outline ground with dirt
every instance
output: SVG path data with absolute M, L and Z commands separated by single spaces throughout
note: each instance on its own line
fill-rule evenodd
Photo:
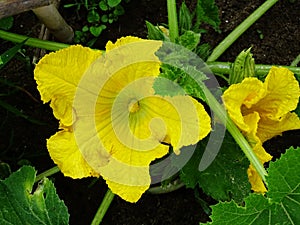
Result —
M 46 139 L 57 131 L 58 123 L 54 118 L 48 105 L 43 105 L 40 100 L 33 77 L 33 67 L 29 64 L 35 50 L 25 47 L 26 54 L 30 59 L 19 56 L 0 71 L 0 78 L 10 81 L 20 88 L 17 89 L 1 83 L 1 100 L 14 106 L 26 115 L 39 121 L 44 124 L 35 124 L 15 115 L 0 107 L 0 161 L 9 163 L 14 171 L 22 164 L 30 163 L 41 172 L 54 166 L 47 152 L 45 145 Z M 300 52 L 300 19 L 299 15 L 300 7 L 300 1 L 290 2 L 286 0 L 281 0 L 272 8 L 247 31 L 220 57 L 219 61 L 233 61 L 239 52 L 250 47 L 257 63 L 289 65 Z M 194 190 L 183 188 L 172 193 L 161 195 L 155 195 L 145 194 L 136 205 L 128 203 L 116 196 L 102 224 L 127 225 L 157 225 L 161 224 L 184 225 L 192 225 L 207 221 L 208 216 L 201 206 L 200 201 L 195 198 Z M 102 179 L 93 184 L 93 179 L 73 180 L 58 174 L 52 177 L 58 193 L 69 209 L 71 225 L 89 224 L 99 205 L 106 191 L 106 185 Z M 147 37 L 145 19 L 154 24 L 167 23 L 166 1 L 158 0 L 131 0 L 125 8 L 125 15 L 120 17 L 119 22 L 112 25 L 105 30 L 96 43 L 94 47 L 103 49 L 108 40 L 114 41 L 121 36 L 132 35 L 143 37 Z M 221 21 L 221 35 L 209 28 L 208 33 L 203 35 L 202 41 L 210 43 L 214 47 L 264 1 L 260 0 L 243 1 L 231 0 L 216 0 L 219 10 Z M 21 34 L 36 37 L 40 24 L 32 13 L 28 12 L 15 16 L 15 23 L 12 31 Z M 278 156 L 290 145 L 299 146 L 300 131 L 285 133 L 283 137 L 275 138 L 265 144 L 267 150 Z M 84 20 L 77 15 L 74 11 L 61 8 L 62 13 L 70 25 L 75 29 L 79 29 Z M 13 45 L 0 39 L 0 54 Z M 200 194 L 203 201 L 213 202 L 206 195 Z M 189 6 L 195 4 L 195 0 L 186 1 Z

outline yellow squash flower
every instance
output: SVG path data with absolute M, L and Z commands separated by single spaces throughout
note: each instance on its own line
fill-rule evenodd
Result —
M 223 97 L 228 113 L 231 118 L 243 133 L 249 142 L 260 161 L 263 164 L 271 160 L 272 156 L 266 152 L 262 145 L 266 141 L 277 135 L 281 135 L 284 131 L 300 129 L 300 121 L 297 115 L 291 111 L 295 109 L 297 106 L 300 94 L 299 84 L 292 72 L 285 68 L 272 67 L 267 76 L 264 83 L 256 78 L 246 78 L 240 83 L 231 85 L 224 93 Z M 254 191 L 257 192 L 263 193 L 267 191 L 262 180 L 251 164 L 248 170 L 248 177 Z
M 45 103 L 50 101 L 50 105 L 56 118 L 60 121 L 60 130 L 47 140 L 47 147 L 51 157 L 65 175 L 74 178 L 81 178 L 91 176 L 102 176 L 106 181 L 111 191 L 129 202 L 136 202 L 149 187 L 151 183 L 151 178 L 149 172 L 149 165 L 154 160 L 168 154 L 169 148 L 168 144 L 172 145 L 175 153 L 179 154 L 181 147 L 194 144 L 205 137 L 211 131 L 210 119 L 203 106 L 194 99 L 188 96 L 163 97 L 154 94 L 153 85 L 154 79 L 160 74 L 160 61 L 154 54 L 161 46 L 163 42 L 146 40 L 133 37 L 126 37 L 118 40 L 114 43 L 108 41 L 105 53 L 77 45 L 47 55 L 38 63 L 34 72 L 41 98 Z

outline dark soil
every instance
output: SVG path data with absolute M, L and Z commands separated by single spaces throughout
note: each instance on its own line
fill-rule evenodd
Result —
M 19 169 L 20 165 L 30 163 L 40 172 L 50 168 L 54 165 L 49 156 L 45 147 L 46 139 L 57 131 L 58 123 L 54 118 L 48 105 L 43 105 L 38 94 L 33 76 L 33 68 L 28 60 L 20 55 L 0 71 L 0 78 L 14 83 L 19 89 L 0 83 L 1 91 L 0 100 L 9 103 L 18 109 L 25 115 L 44 123 L 44 125 L 35 124 L 0 107 L 0 161 L 10 164 L 13 170 Z M 300 52 L 300 19 L 299 15 L 300 9 L 300 1 L 290 2 L 286 0 L 281 0 L 274 6 L 246 32 L 220 57 L 219 61 L 233 61 L 239 52 L 250 47 L 257 63 L 289 65 Z M 194 190 L 183 188 L 172 193 L 161 195 L 144 194 L 138 203 L 134 204 L 127 203 L 118 197 L 115 198 L 103 221 L 103 225 L 169 225 L 195 225 L 208 220 L 208 216 L 194 196 Z M 98 181 L 90 187 L 94 179 L 73 180 L 65 177 L 61 174 L 56 174 L 53 178 L 58 193 L 69 209 L 71 225 L 82 225 L 90 223 L 105 193 L 107 188 L 103 180 Z M 166 1 L 158 0 L 131 0 L 125 8 L 125 15 L 119 18 L 119 22 L 108 27 L 99 38 L 94 47 L 103 49 L 108 40 L 114 41 L 121 36 L 132 35 L 143 37 L 147 37 L 145 19 L 154 24 L 167 23 Z M 216 0 L 220 13 L 222 34 L 218 34 L 208 27 L 208 33 L 203 35 L 202 41 L 210 43 L 214 47 L 265 0 L 242 1 L 234 0 Z M 31 12 L 15 15 L 15 23 L 12 31 L 21 34 L 37 37 L 40 24 Z M 281 137 L 275 138 L 265 144 L 267 150 L 278 157 L 290 145 L 299 146 L 300 131 L 287 132 Z M 84 22 L 83 16 L 80 20 L 75 11 L 62 9 L 62 13 L 69 24 L 78 30 Z M 13 45 L 11 43 L 0 40 L 0 54 Z M 24 47 L 26 56 L 32 59 L 34 52 L 32 48 Z M 201 198 L 210 203 L 214 202 L 202 193 Z M 188 5 L 194 5 L 196 0 L 186 1 Z

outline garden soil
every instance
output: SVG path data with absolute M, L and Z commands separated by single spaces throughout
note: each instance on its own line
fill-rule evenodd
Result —
M 33 67 L 31 63 L 35 50 L 24 46 L 24 57 L 20 55 L 11 61 L 0 73 L 0 77 L 14 84 L 17 88 L 1 83 L 1 95 L 0 100 L 10 104 L 21 111 L 24 115 L 39 121 L 44 124 L 35 124 L 0 107 L 0 161 L 10 164 L 14 171 L 24 164 L 32 164 L 40 173 L 54 166 L 47 152 L 46 145 L 46 140 L 57 131 L 58 123 L 54 118 L 48 105 L 43 105 L 36 89 L 36 84 L 33 78 Z M 292 3 L 287 0 L 281 0 L 274 6 L 234 43 L 218 60 L 232 62 L 240 51 L 251 47 L 256 63 L 289 65 L 300 52 L 300 0 Z M 199 190 L 195 190 L 198 194 L 196 199 L 194 190 L 183 188 L 168 194 L 158 195 L 144 194 L 137 204 L 128 203 L 116 196 L 106 215 L 102 224 L 110 225 L 195 225 L 209 220 L 203 201 L 211 204 L 216 203 Z M 58 194 L 68 207 L 71 225 L 86 225 L 90 223 L 107 189 L 105 182 L 101 179 L 96 181 L 92 179 L 73 180 L 65 177 L 61 174 L 56 174 L 51 178 L 55 184 Z M 108 40 L 114 41 L 121 36 L 132 35 L 146 38 L 147 34 L 145 20 L 155 24 L 167 23 L 167 17 L 166 0 L 131 0 L 125 7 L 125 14 L 119 18 L 119 22 L 113 24 L 106 29 L 96 42 L 94 47 L 103 49 Z M 262 0 L 241 1 L 235 0 L 216 0 L 221 20 L 221 33 L 216 32 L 207 26 L 208 32 L 202 35 L 202 41 L 207 42 L 214 47 L 264 1 Z M 285 132 L 284 135 L 273 139 L 264 144 L 267 150 L 278 158 L 290 145 L 299 146 L 300 131 Z M 31 12 L 15 15 L 15 23 L 11 31 L 20 34 L 37 37 L 40 27 L 40 23 Z M 61 7 L 60 11 L 70 25 L 75 29 L 80 29 L 86 22 L 85 15 L 78 13 L 74 10 Z M 0 54 L 13 45 L 11 43 L 0 40 Z M 192 8 L 195 4 L 196 0 L 185 1 Z M 69 2 L 62 1 L 62 5 Z

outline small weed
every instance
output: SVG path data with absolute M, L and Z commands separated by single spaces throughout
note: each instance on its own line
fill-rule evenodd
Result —
M 84 43 L 88 46 L 92 46 L 100 35 L 101 35 L 102 31 L 106 29 L 108 25 L 113 23 L 117 21 L 119 17 L 125 13 L 122 3 L 127 3 L 131 0 L 81 0 L 79 1 L 77 0 L 73 3 L 64 5 L 65 9 L 66 8 L 76 7 L 77 12 L 83 8 L 87 11 L 87 15 L 86 20 L 88 24 L 84 26 L 79 30 L 75 31 L 75 35 L 74 42 L 77 43 Z M 93 36 L 91 40 L 89 40 L 89 35 Z

